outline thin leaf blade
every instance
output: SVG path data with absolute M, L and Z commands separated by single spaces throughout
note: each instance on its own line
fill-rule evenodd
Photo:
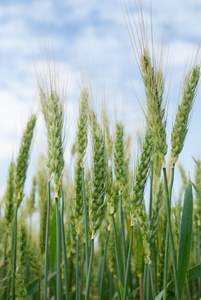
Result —
M 136 225 L 135 229 L 136 235 L 136 243 L 137 243 L 136 247 L 137 253 L 136 270 L 138 276 L 141 276 L 139 275 L 143 274 L 144 270 L 144 257 L 143 242 L 141 234 L 139 229 Z
M 182 216 L 180 234 L 179 238 L 178 259 L 178 277 L 180 293 L 181 295 L 183 289 L 187 272 L 188 265 L 189 263 L 190 253 L 192 234 L 193 212 L 193 203 L 192 186 L 190 182 L 187 185 L 185 192 L 183 209 Z

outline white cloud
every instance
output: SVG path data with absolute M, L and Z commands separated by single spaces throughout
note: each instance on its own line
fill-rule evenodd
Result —
M 1 5 L 1 9 L 0 12 L 1 19 L 6 18 L 13 18 L 17 19 L 17 18 L 30 19 L 36 21 L 45 21 L 47 22 L 51 20 L 51 23 L 54 19 L 53 20 L 54 8 L 54 2 L 52 1 L 26 1 L 23 3 L 13 3 L 8 1 L 7 5 Z

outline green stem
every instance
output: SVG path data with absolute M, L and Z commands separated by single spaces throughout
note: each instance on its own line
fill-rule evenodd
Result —
M 44 299 L 47 300 L 47 285 L 48 269 L 48 248 L 49 234 L 50 218 L 50 181 L 48 181 L 48 195 L 47 212 L 47 220 L 46 233 L 45 250 L 45 266 L 44 283 Z
M 152 269 L 151 264 L 148 265 L 150 276 L 151 285 L 152 291 L 152 297 L 154 300 L 156 296 L 155 292 L 154 283 Z
M 118 245 L 117 234 L 115 222 L 114 216 L 112 213 L 112 218 L 114 229 L 115 246 L 116 257 L 117 263 L 117 267 L 119 280 L 122 285 L 123 285 L 122 275 L 121 271 L 120 260 L 119 250 Z
M 148 299 L 146 297 L 146 288 L 147 274 L 147 264 L 145 264 L 143 278 L 143 300 L 144 300 Z
M 17 250 L 17 219 L 18 207 L 19 199 L 17 199 L 15 214 L 14 220 L 14 224 L 13 239 L 13 269 L 12 287 L 12 300 L 15 300 L 15 284 L 16 268 L 16 258 L 17 252 L 16 254 Z
M 169 231 L 169 235 L 171 248 L 172 258 L 173 266 L 173 270 L 175 281 L 176 295 L 178 300 L 180 299 L 180 294 L 178 281 L 177 270 L 176 255 L 174 245 L 172 230 L 171 223 L 171 214 L 169 196 L 167 178 L 166 169 L 165 167 L 163 168 L 164 180 L 166 196 L 167 215 L 167 223 L 168 227 L 167 230 Z
M 154 243 L 153 255 L 154 253 L 154 262 L 153 260 L 154 266 L 154 274 L 155 282 L 154 280 L 155 284 L 155 293 L 157 296 L 157 251 Z
M 168 255 L 169 241 L 169 237 L 168 228 L 166 228 L 166 237 L 165 252 L 164 270 L 163 286 L 163 300 L 166 300 L 167 298 L 167 281 L 168 265 Z
M 106 238 L 104 253 L 102 268 L 101 272 L 100 285 L 100 290 L 99 299 L 101 300 L 102 298 L 102 289 L 103 283 L 104 271 L 106 259 L 107 246 L 110 233 L 110 231 L 108 230 Z
M 64 223 L 64 197 L 63 190 L 62 186 L 60 186 L 62 199 L 62 203 L 61 220 L 61 225 L 62 235 L 62 239 L 64 255 L 64 264 L 65 280 L 65 284 L 66 296 L 66 300 L 69 300 L 69 296 L 68 281 L 68 264 L 66 248 L 65 236 Z
M 164 290 L 163 295 L 163 299 L 165 300 L 167 297 L 167 281 L 168 265 L 168 258 L 169 242 L 169 233 L 168 228 L 167 226 L 166 233 L 166 239 L 165 250 L 165 254 L 164 271 L 164 277 L 163 288 Z M 170 210 L 171 208 L 171 203 L 172 191 L 174 179 L 174 163 L 173 165 L 171 175 L 171 180 L 169 192 L 169 196 Z
M 112 281 L 113 275 L 111 271 L 109 271 L 109 299 L 112 299 L 113 295 L 113 292 L 112 289 L 113 291 L 112 287 L 113 279 Z
M 84 168 L 82 168 L 82 183 L 83 197 L 84 211 L 84 215 L 85 231 L 85 247 L 86 263 L 86 279 L 87 281 L 88 272 L 89 262 L 88 245 L 88 223 L 87 212 L 86 199 L 85 190 L 84 173 Z
M 150 194 L 149 201 L 150 199 L 149 204 L 149 221 L 151 225 L 152 213 L 152 207 L 153 191 L 153 161 L 151 161 L 150 164 Z M 147 278 L 147 299 L 149 299 L 150 295 L 150 276 L 149 267 L 148 265 Z M 149 246 L 151 251 L 151 243 L 149 240 Z
M 39 267 L 39 271 L 38 284 L 38 300 L 41 300 L 41 264 Z
M 124 221 L 123 215 L 123 211 L 122 198 L 122 192 L 120 192 L 120 210 L 121 226 L 122 237 L 123 249 L 123 254 L 124 270 L 124 275 L 126 272 L 126 252 L 125 237 Z
M 147 264 L 146 277 L 146 299 L 150 300 L 148 299 L 150 299 L 150 284 L 149 269 L 149 264 Z
M 79 300 L 80 298 L 80 293 L 79 278 L 79 232 L 77 235 L 77 240 L 76 255 L 76 300 Z
M 57 233 L 57 300 L 60 300 L 61 298 L 61 269 L 60 271 L 61 265 L 61 238 L 60 221 L 60 214 L 59 205 L 58 201 L 59 201 L 57 197 L 55 197 L 56 207 L 56 211 Z
M 84 246 L 82 258 L 81 270 L 80 275 L 81 279 L 80 290 L 80 300 L 82 297 L 83 283 L 84 275 L 84 271 L 85 257 L 85 244 Z
M 12 276 L 10 276 L 12 271 L 9 271 L 9 275 L 8 284 L 8 288 L 6 290 L 6 299 L 9 299 L 10 291 Z
M 91 275 L 93 261 L 94 251 L 94 239 L 91 239 L 91 253 L 89 266 L 88 273 L 87 281 L 86 290 L 85 300 L 89 300 L 90 285 Z
M 127 292 L 128 278 L 129 269 L 130 265 L 130 261 L 132 249 L 133 233 L 133 226 L 131 226 L 130 235 L 130 241 L 128 254 L 127 263 L 125 275 L 125 280 L 124 291 L 123 300 L 126 300 L 127 296 Z

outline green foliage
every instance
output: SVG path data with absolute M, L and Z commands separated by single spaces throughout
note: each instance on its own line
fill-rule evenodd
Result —
M 144 257 L 143 242 L 141 233 L 138 227 L 136 225 L 135 229 L 136 241 L 136 255 L 137 253 L 136 262 L 136 271 L 138 276 L 140 276 L 144 271 Z
M 187 270 L 189 263 L 191 244 L 192 236 L 193 214 L 193 203 L 192 186 L 190 182 L 187 185 L 185 193 L 182 215 L 180 234 L 179 240 L 178 257 L 178 275 L 180 294 L 182 294 L 183 289 L 186 276 Z
M 56 266 L 56 255 L 57 251 L 56 236 L 56 207 L 54 207 L 53 210 L 52 218 L 51 222 L 50 233 L 50 263 L 51 269 L 54 269 Z

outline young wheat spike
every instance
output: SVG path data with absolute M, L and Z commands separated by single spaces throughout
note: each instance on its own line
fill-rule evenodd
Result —
M 41 156 L 39 160 L 39 166 L 37 174 L 38 191 L 39 197 L 39 203 L 38 203 L 40 215 L 40 225 L 39 242 L 39 246 L 40 258 L 42 258 L 42 257 L 45 252 L 45 242 L 46 236 L 47 216 L 47 204 L 48 194 L 47 183 L 48 179 L 44 163 L 44 160 L 42 156 Z
M 32 188 L 30 196 L 28 199 L 27 206 L 29 216 L 31 217 L 35 209 L 35 199 L 36 189 L 37 183 L 36 176 L 34 176 L 33 179 Z
M 46 164 L 48 169 L 48 173 L 49 179 L 53 173 L 54 187 L 55 197 L 58 197 L 59 187 L 62 181 L 64 164 L 64 160 L 63 156 L 64 150 L 63 131 L 64 121 L 64 103 L 59 98 L 56 92 L 51 90 L 50 95 L 46 94 L 41 88 L 40 92 L 40 96 L 42 107 L 43 112 L 46 124 L 48 139 L 48 146 Z
M 93 164 L 92 187 L 91 199 L 90 212 L 90 216 L 92 231 L 92 239 L 94 239 L 99 228 L 101 224 L 101 220 L 103 215 L 103 208 L 105 204 L 104 202 L 105 198 L 105 178 L 106 174 L 105 169 L 106 165 L 105 160 L 105 147 L 104 138 L 100 128 L 97 128 L 93 134 Z
M 182 164 L 180 162 L 178 165 L 181 175 L 183 183 L 183 188 L 186 188 L 188 182 L 188 178 L 187 177 L 184 169 Z
M 78 152 L 79 154 L 82 158 L 83 159 L 84 157 L 87 145 L 87 138 L 88 120 L 88 99 L 89 95 L 87 89 L 83 89 L 82 93 L 81 94 L 81 99 L 79 116 L 78 125 L 78 137 L 77 135 L 78 143 Z
M 74 215 L 76 226 L 76 230 L 78 234 L 80 231 L 80 221 L 82 220 L 83 208 L 83 200 L 82 179 L 82 169 L 84 166 L 84 158 L 87 145 L 87 141 L 88 119 L 88 96 L 89 98 L 88 92 L 85 88 L 81 94 L 81 99 L 79 111 L 78 129 L 77 136 L 77 156 L 75 170 L 75 192 L 74 211 Z
M 110 133 L 109 124 L 107 116 L 106 109 L 103 109 L 102 112 L 102 118 L 103 130 L 105 138 L 105 144 L 107 156 L 108 157 L 110 161 L 112 161 L 113 151 L 113 143 L 112 138 Z
M 131 136 L 129 133 L 126 137 L 124 151 L 125 160 L 126 168 L 130 167 L 129 166 L 130 161 L 131 149 Z
M 111 273 L 115 273 L 116 267 L 116 260 L 115 253 L 114 248 L 115 250 L 115 245 L 114 230 L 112 225 L 110 231 L 110 236 L 108 244 L 107 258 L 108 262 L 108 266 Z
M 20 252 L 21 258 L 20 256 L 21 268 L 21 272 L 23 277 L 26 282 L 27 279 L 27 273 L 28 257 L 28 253 L 27 249 L 28 245 L 27 240 L 27 232 L 26 227 L 24 223 L 22 223 L 21 226 L 20 235 L 21 239 L 20 248 Z
M 109 215 L 113 214 L 117 211 L 119 199 L 118 190 L 116 187 L 116 183 L 113 180 L 112 167 L 108 167 L 107 183 L 106 190 L 106 197 L 107 211 L 109 214 Z M 110 222 L 111 222 L 111 218 L 109 218 L 109 225 L 111 225 Z
M 164 81 L 163 76 L 161 70 L 156 70 L 156 68 L 152 65 L 149 53 L 145 48 L 141 60 L 142 76 L 145 87 L 146 96 L 147 100 L 147 109 L 148 107 L 147 116 L 147 123 L 151 132 L 154 146 L 154 152 L 161 162 L 164 164 L 165 158 L 166 153 L 167 155 L 166 131 L 166 120 L 164 120 L 165 114 L 165 110 L 162 106 L 163 95 L 164 87 Z
M 19 269 L 16 275 L 16 288 L 17 286 L 16 293 L 16 299 L 24 300 L 28 300 L 28 297 L 26 287 L 20 270 Z
M 81 93 L 81 100 L 79 109 L 78 126 L 78 130 L 76 138 L 74 143 L 72 146 L 71 151 L 71 155 L 74 156 L 77 152 L 84 157 L 87 145 L 88 140 L 87 136 L 88 122 L 88 100 L 89 96 L 88 92 L 86 88 L 84 88 Z
M 123 190 L 123 188 L 125 185 L 125 167 L 124 148 L 124 133 L 123 124 L 120 122 L 116 124 L 116 134 L 115 145 L 114 158 L 115 170 L 115 174 L 117 186 L 117 188 L 119 192 Z
M 162 206 L 163 200 L 163 196 L 164 187 L 163 189 L 163 184 L 162 181 L 159 185 L 159 187 L 158 192 L 156 196 L 156 200 L 154 203 L 153 211 L 151 221 L 150 227 L 151 237 L 150 241 L 151 247 L 151 249 L 154 245 L 157 239 L 159 225 L 160 223 L 160 211 Z
M 24 132 L 22 139 L 18 157 L 17 159 L 16 174 L 16 179 L 15 184 L 16 182 L 15 189 L 15 194 L 16 196 L 19 200 L 18 207 L 21 203 L 23 198 L 23 192 L 26 176 L 28 166 L 29 154 L 34 129 L 36 122 L 36 115 L 32 114 L 27 124 L 26 130 Z
M 7 182 L 7 187 L 5 197 L 6 205 L 5 214 L 6 222 L 7 228 L 11 222 L 13 218 L 14 210 L 14 200 L 15 182 L 15 164 L 12 160 L 9 168 L 9 172 Z
M 159 55 L 156 56 L 154 47 L 153 38 L 153 28 L 151 23 L 151 30 L 150 32 L 152 45 L 151 54 L 149 48 L 149 34 L 146 30 L 142 9 L 142 6 L 140 6 L 138 14 L 138 22 L 134 17 L 132 18 L 129 13 L 126 7 L 125 8 L 127 17 L 126 21 L 128 30 L 132 44 L 133 49 L 136 60 L 143 79 L 147 101 L 147 115 L 146 113 L 147 124 L 151 132 L 154 146 L 154 158 L 159 166 L 160 167 L 162 162 L 163 166 L 165 163 L 165 155 L 167 154 L 166 131 L 165 108 L 163 104 L 164 79 L 161 67 L 163 55 L 163 47 L 161 47 Z
M 145 258 L 145 263 L 150 264 L 151 264 L 151 256 L 150 243 L 151 233 L 150 226 L 150 222 L 146 213 L 144 203 L 142 203 L 141 206 L 136 208 L 136 210 L 135 214 L 137 222 L 139 226 L 143 241 L 144 250 Z
M 123 192 L 123 196 L 124 212 L 128 215 L 130 210 L 131 202 L 130 203 L 130 198 L 131 182 L 132 182 L 130 169 L 129 168 L 131 153 L 130 154 L 131 142 L 131 136 L 129 135 L 127 135 L 125 141 L 124 151 L 125 163 L 125 184 Z
M 143 202 L 145 183 L 146 183 L 149 167 L 151 157 L 152 149 L 153 149 L 152 144 L 152 136 L 149 130 L 147 130 L 145 134 L 145 138 L 142 147 L 142 152 L 140 157 L 138 161 L 135 173 L 135 179 L 134 183 L 133 194 L 131 200 L 131 225 L 134 225 L 135 215 L 136 210 Z
M 90 108 L 89 109 L 89 116 L 88 114 L 89 119 L 89 123 L 93 133 L 94 132 L 95 132 L 99 127 L 96 115 L 94 111 Z
M 74 217 L 76 226 L 76 230 L 79 234 L 80 225 L 80 222 L 82 218 L 83 210 L 83 201 L 82 182 L 82 170 L 83 158 L 82 156 L 78 154 L 78 155 L 75 168 L 75 195 L 74 208 L 73 206 L 74 212 Z
M 195 65 L 189 72 L 185 78 L 183 86 L 183 95 L 181 103 L 178 107 L 178 109 L 176 117 L 171 136 L 171 145 L 172 147 L 171 152 L 172 162 L 174 165 L 177 161 L 179 156 L 183 148 L 185 139 L 188 129 L 189 116 L 192 109 L 192 106 L 195 98 L 198 85 L 200 77 L 200 67 L 199 65 Z

